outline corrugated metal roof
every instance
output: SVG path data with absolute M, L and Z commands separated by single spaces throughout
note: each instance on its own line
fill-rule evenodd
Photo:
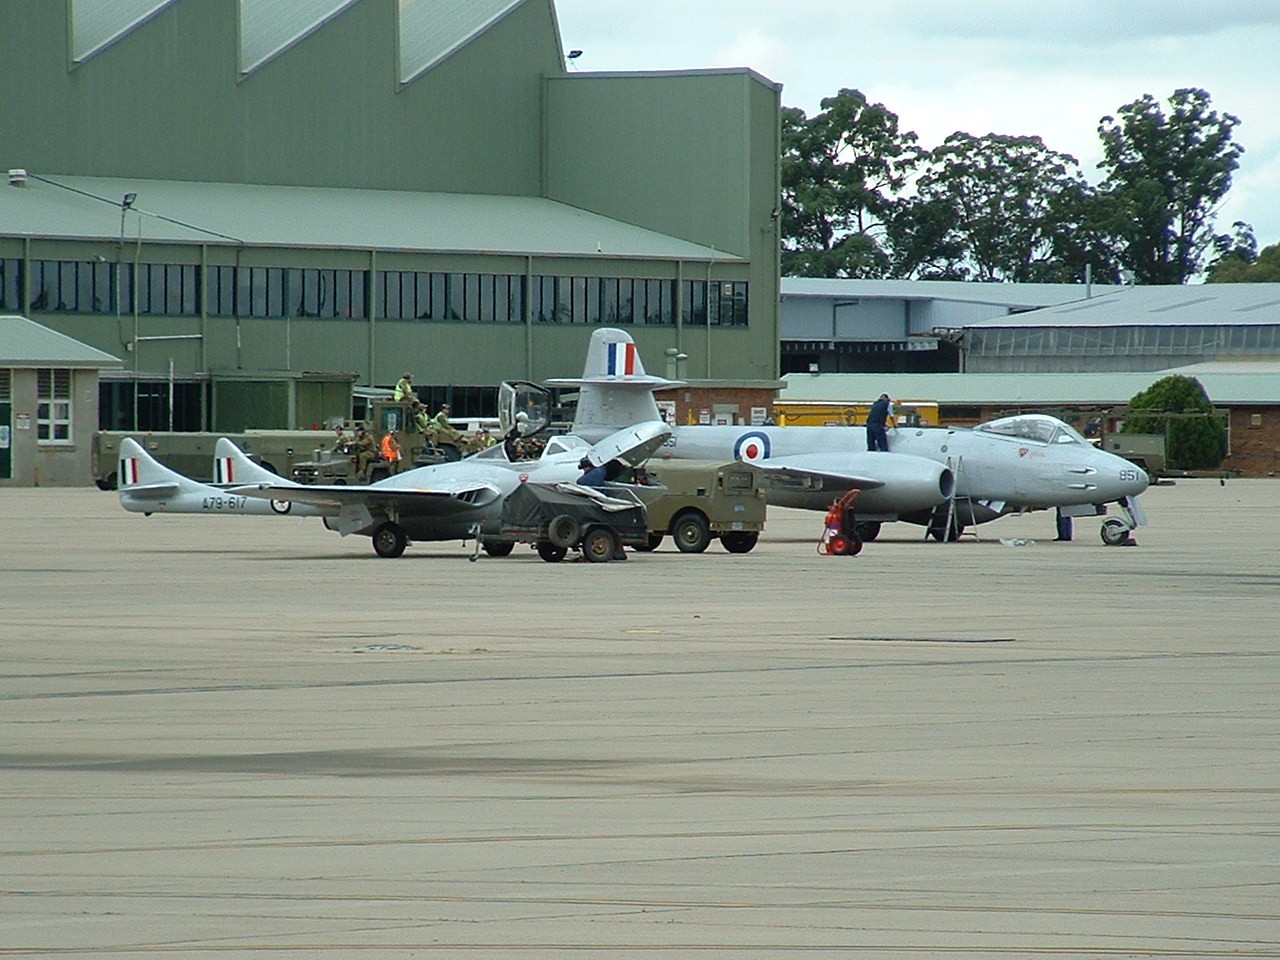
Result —
M 885 391 L 896 397 L 956 404 L 979 405 L 986 404 L 1123 403 L 1165 376 L 1177 374 L 1198 378 L 1215 404 L 1280 404 L 1280 360 L 1231 364 L 1215 363 L 1144 372 L 1035 374 L 1019 373 L 822 374 L 787 374 L 779 399 L 797 401 L 849 402 L 872 399 Z
M 993 327 L 1086 326 L 1091 327 L 1265 325 L 1280 324 L 1280 283 L 1221 284 L 1110 287 L 1086 300 L 1046 307 L 1027 313 L 972 323 L 966 326 L 988 328 Z
M 327 248 L 579 257 L 742 262 L 722 252 L 542 198 L 169 181 L 149 181 L 64 176 L 39 178 L 33 172 L 22 187 L 0 186 L 0 234 L 118 242 L 120 231 L 120 199 L 130 192 L 137 196 L 125 219 L 126 241 L 175 242 L 298 248 Z
M 86 60 L 135 28 L 176 0 L 72 0 L 70 7 L 71 26 L 70 35 L 73 62 L 79 63 Z
M 240 56 L 241 72 L 247 74 L 298 42 L 360 0 L 240 0 Z
M 113 356 L 23 317 L 15 315 L 0 315 L 0 367 L 31 368 L 63 367 L 88 368 L 119 367 L 123 361 Z
M 527 0 L 400 0 L 400 65 L 401 81 L 407 83 L 447 57 Z
M 1015 309 L 1027 309 L 1084 300 L 1086 288 L 1078 284 L 1034 284 L 937 281 L 829 279 L 782 277 L 780 294 L 784 297 L 826 297 L 842 299 L 865 298 L 951 301 L 995 305 Z M 1093 287 L 1095 293 L 1100 289 L 1115 289 Z

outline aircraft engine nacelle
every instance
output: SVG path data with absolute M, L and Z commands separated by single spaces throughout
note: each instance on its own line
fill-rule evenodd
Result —
M 857 512 L 862 513 L 891 513 L 900 514 L 930 509 L 951 497 L 955 486 L 954 474 L 946 465 L 925 458 L 902 454 L 868 453 L 855 456 L 852 472 L 859 473 L 861 464 L 868 460 L 874 468 L 873 476 L 885 482 L 883 487 L 863 491 L 857 502 Z

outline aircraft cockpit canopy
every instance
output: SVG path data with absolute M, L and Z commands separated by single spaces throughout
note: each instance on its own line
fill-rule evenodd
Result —
M 505 437 L 515 425 L 519 427 L 518 434 L 522 437 L 530 437 L 540 432 L 550 424 L 551 410 L 551 396 L 548 390 L 532 382 L 515 380 L 502 382 L 499 387 L 498 410 L 501 431 Z
M 1087 445 L 1085 438 L 1077 431 L 1065 422 L 1044 414 L 1026 414 L 997 419 L 978 425 L 975 430 L 1021 440 L 1047 444 L 1076 444 Z

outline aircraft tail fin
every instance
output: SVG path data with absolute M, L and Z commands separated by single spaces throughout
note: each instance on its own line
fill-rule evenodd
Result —
M 214 462 L 213 481 L 216 485 L 237 486 L 265 483 L 275 486 L 299 486 L 296 482 L 279 476 L 250 459 L 234 442 L 224 436 L 216 441 Z
M 551 386 L 578 386 L 579 396 L 572 433 L 594 443 L 633 424 L 661 419 L 652 391 L 680 385 L 678 381 L 647 375 L 633 339 L 626 331 L 615 328 L 599 328 L 592 333 L 582 378 L 547 380 Z
M 161 464 L 140 444 L 131 438 L 122 438 L 120 445 L 117 476 L 121 501 L 128 507 L 127 500 L 164 499 L 172 497 L 188 489 L 195 489 L 200 484 Z

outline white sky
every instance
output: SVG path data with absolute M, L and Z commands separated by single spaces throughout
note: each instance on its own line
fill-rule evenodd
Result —
M 1216 232 L 1227 232 L 1235 219 L 1253 224 L 1260 248 L 1280 242 L 1280 0 L 748 0 L 554 0 L 565 49 L 584 50 L 571 69 L 593 71 L 747 67 L 782 85 L 782 104 L 816 114 L 823 99 L 846 87 L 860 90 L 898 115 L 901 129 L 916 131 L 922 147 L 933 148 L 952 132 L 1039 135 L 1049 148 L 1075 156 L 1089 182 L 1099 182 L 1097 121 L 1147 93 L 1163 101 L 1177 88 L 1200 87 L 1211 93 L 1213 109 L 1240 119 L 1233 138 L 1246 149 L 1216 223 Z

